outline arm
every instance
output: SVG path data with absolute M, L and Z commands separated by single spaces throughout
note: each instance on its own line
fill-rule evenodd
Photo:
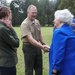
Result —
M 42 36 L 41 33 L 39 38 L 41 39 L 39 39 L 42 45 L 46 45 L 45 44 Z
M 14 29 L 13 28 L 9 29 L 11 30 L 11 33 L 15 39 L 18 38 L 18 37 Z
M 42 49 L 44 49 L 43 45 L 42 45 L 33 38 L 32 35 L 27 35 L 26 37 L 31 44 Z
M 3 40 L 9 44 L 10 46 L 14 48 L 19 47 L 19 40 L 14 30 L 12 33 L 11 30 L 7 28 L 3 27 L 1 30 L 2 32 L 1 33 Z M 13 32 L 14 35 L 12 35 Z
M 44 43 L 44 41 L 42 35 L 40 35 L 40 41 L 43 46 L 44 44 L 44 48 L 48 51 L 45 52 L 49 52 L 49 49 L 50 47 Z
M 40 33 L 39 40 L 42 45 L 44 45 L 44 47 L 47 51 L 45 52 L 49 52 L 50 47 L 45 43 L 41 33 L 41 27 L 40 29 Z M 40 23 L 39 24 L 40 26 Z
M 31 44 L 39 48 L 44 50 L 46 52 L 50 51 L 48 50 L 50 49 L 45 48 L 48 46 L 44 45 L 43 45 L 36 41 L 31 35 L 27 35 L 26 37 Z
M 57 32 L 54 32 L 53 38 L 52 42 L 53 40 L 53 70 L 60 71 L 61 71 L 62 67 L 61 63 L 62 63 L 64 56 L 65 49 L 66 39 L 66 35 L 60 31 L 55 31 Z

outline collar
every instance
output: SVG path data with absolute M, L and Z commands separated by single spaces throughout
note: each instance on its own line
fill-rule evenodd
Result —
M 27 21 L 28 19 L 29 23 L 31 23 L 31 25 L 35 24 L 35 20 L 31 21 L 27 16 Z
M 4 25 L 5 26 L 7 25 L 3 22 L 1 21 L 0 20 L 0 24 Z

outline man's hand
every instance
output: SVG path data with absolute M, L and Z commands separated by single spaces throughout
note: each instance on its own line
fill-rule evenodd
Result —
M 4 23 L 10 28 L 12 28 L 12 24 L 11 20 L 3 20 Z
M 49 52 L 50 47 L 47 45 L 43 45 L 44 49 L 43 48 L 45 54 L 46 51 L 47 52 Z

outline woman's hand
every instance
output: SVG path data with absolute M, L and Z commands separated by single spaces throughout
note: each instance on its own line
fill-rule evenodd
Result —
M 12 24 L 11 20 L 3 20 L 4 23 L 10 28 L 12 28 Z
M 55 69 L 53 69 L 52 74 L 53 75 L 58 75 L 58 73 L 56 72 L 59 72 Z

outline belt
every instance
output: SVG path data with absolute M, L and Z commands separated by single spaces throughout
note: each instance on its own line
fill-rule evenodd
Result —
M 31 43 L 27 42 L 23 42 L 24 45 L 31 45 Z

